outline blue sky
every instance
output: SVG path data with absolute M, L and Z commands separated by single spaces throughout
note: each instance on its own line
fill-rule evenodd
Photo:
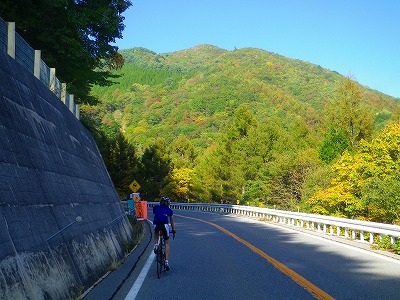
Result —
M 123 39 L 118 40 L 116 44 L 121 49 L 143 47 L 160 54 L 187 49 L 202 44 L 210 44 L 228 50 L 247 47 L 259 48 L 285 56 L 320 65 L 324 68 L 336 71 L 345 76 L 351 76 L 361 84 L 395 97 L 400 97 L 400 0 L 225 0 L 131 0 L 132 5 L 124 14 L 126 27 L 123 33 Z

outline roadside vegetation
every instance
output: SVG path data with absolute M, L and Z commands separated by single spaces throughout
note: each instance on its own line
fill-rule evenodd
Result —
M 308 212 L 389 223 L 399 223 L 400 201 L 398 190 L 399 169 L 397 163 L 400 151 L 399 100 L 359 85 L 354 78 L 345 77 L 316 65 L 283 57 L 260 49 L 242 49 L 228 51 L 209 45 L 201 45 L 190 49 L 166 54 L 157 54 L 147 49 L 137 48 L 121 51 L 126 65 L 115 73 L 120 77 L 117 84 L 109 87 L 94 86 L 91 94 L 99 99 L 99 105 L 83 105 L 82 120 L 95 137 L 121 199 L 127 198 L 130 192 L 129 185 L 134 178 L 141 186 L 141 197 L 150 201 L 157 199 L 161 194 L 170 196 L 174 201 L 242 204 Z

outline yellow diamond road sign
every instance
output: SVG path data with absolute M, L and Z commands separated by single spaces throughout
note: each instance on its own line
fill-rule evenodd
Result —
M 140 188 L 140 187 L 139 183 L 135 180 L 133 180 L 133 182 L 129 185 L 130 189 L 134 192 L 137 192 Z

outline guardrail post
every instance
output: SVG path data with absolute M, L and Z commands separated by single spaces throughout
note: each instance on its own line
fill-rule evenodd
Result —
M 61 83 L 61 96 L 60 98 L 63 103 L 66 104 L 67 91 L 66 87 L 66 83 Z
M 75 104 L 75 109 L 76 107 L 75 111 L 75 115 L 78 120 L 80 119 L 80 106 L 78 103 L 76 106 Z
M 8 28 L 7 53 L 9 55 L 14 59 L 15 59 L 15 22 L 8 22 Z
M 360 230 L 360 241 L 364 242 L 365 241 L 364 234 L 364 230 Z
M 341 232 L 341 227 L 339 226 L 337 226 L 337 236 L 340 236 Z
M 69 107 L 68 107 L 71 112 L 73 112 L 74 104 L 75 106 L 74 100 L 74 96 L 75 95 L 71 94 L 69 96 Z
M 345 238 L 348 238 L 349 236 L 348 231 L 348 227 L 345 227 Z
M 34 76 L 40 80 L 40 74 L 41 56 L 41 50 L 34 50 Z
M 54 93 L 55 93 L 55 89 L 56 75 L 55 77 L 56 72 L 55 68 L 50 68 L 50 72 L 49 85 L 49 89 Z

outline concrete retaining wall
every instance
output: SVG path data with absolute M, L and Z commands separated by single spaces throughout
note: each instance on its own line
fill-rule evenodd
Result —
M 64 299 L 74 297 L 79 290 L 90 285 L 108 269 L 113 261 L 118 261 L 125 255 L 125 248 L 132 238 L 132 231 L 96 145 L 90 134 L 60 100 L 41 82 L 28 72 L 5 53 L 0 53 L 0 299 Z

